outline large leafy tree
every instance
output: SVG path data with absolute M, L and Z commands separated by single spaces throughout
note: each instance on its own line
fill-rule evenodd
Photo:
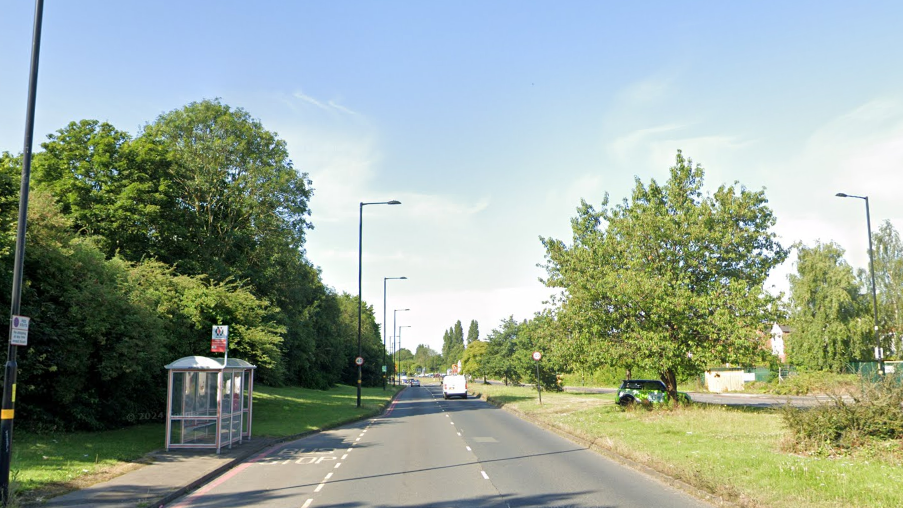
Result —
M 763 290 L 763 284 L 770 270 L 784 260 L 787 254 L 770 230 L 776 222 L 763 191 L 751 191 L 737 184 L 719 187 L 712 195 L 702 194 L 704 170 L 678 151 L 675 165 L 670 168 L 668 181 L 663 185 L 653 180 L 645 186 L 638 177 L 630 199 L 612 208 L 605 197 L 599 210 L 583 201 L 572 223 L 572 245 L 553 239 L 542 239 L 546 249 L 547 285 L 563 290 L 560 312 L 570 331 L 563 338 L 581 349 L 592 349 L 591 355 L 608 364 L 634 366 L 657 371 L 675 398 L 677 378 L 699 374 L 710 366 L 727 363 L 741 364 L 755 361 L 763 354 L 757 331 L 774 316 L 776 299 Z
M 489 374 L 488 365 L 488 359 L 489 343 L 482 341 L 476 340 L 469 343 L 462 359 L 462 366 L 463 372 L 475 377 L 483 377 L 484 383 Z
M 869 313 L 869 300 L 863 292 L 851 266 L 843 259 L 844 249 L 833 243 L 819 243 L 812 247 L 795 244 L 798 256 L 797 273 L 790 275 L 790 323 L 793 329 L 792 339 L 786 347 L 790 361 L 808 370 L 829 370 L 842 373 L 850 360 L 869 357 L 871 320 Z
M 206 273 L 219 280 L 229 277 L 256 280 L 281 249 L 302 252 L 306 230 L 310 228 L 308 203 L 312 193 L 311 183 L 306 174 L 297 172 L 289 158 L 285 142 L 266 129 L 241 108 L 234 109 L 215 100 L 205 100 L 162 115 L 144 129 L 141 137 L 165 149 L 171 164 L 168 177 L 184 229 L 183 237 L 166 239 L 173 255 L 164 257 L 163 262 L 177 265 L 181 273 Z

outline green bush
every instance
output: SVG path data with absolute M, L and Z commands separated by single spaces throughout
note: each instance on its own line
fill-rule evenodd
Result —
M 784 410 L 783 416 L 791 435 L 790 448 L 799 451 L 834 454 L 848 451 L 873 442 L 903 439 L 903 389 L 900 378 L 890 377 L 876 383 L 862 382 L 856 393 L 849 395 L 832 394 L 831 402 L 812 408 L 795 408 L 788 405 Z

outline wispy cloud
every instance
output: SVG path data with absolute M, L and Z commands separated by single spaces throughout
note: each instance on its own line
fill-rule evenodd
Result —
M 299 90 L 292 94 L 292 97 L 300 101 L 304 104 L 308 104 L 324 111 L 337 112 L 349 115 L 358 115 L 358 113 L 345 106 L 341 105 L 335 100 L 330 100 L 322 101 L 310 95 L 306 94 L 303 91 Z

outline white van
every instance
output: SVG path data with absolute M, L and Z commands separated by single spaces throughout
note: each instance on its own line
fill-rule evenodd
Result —
M 443 378 L 442 384 L 443 388 L 443 395 L 445 399 L 452 397 L 460 397 L 466 399 L 468 395 L 467 388 L 467 382 L 465 376 L 461 375 L 448 375 Z

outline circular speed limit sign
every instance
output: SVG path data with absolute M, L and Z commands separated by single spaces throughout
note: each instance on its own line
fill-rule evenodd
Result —
M 533 360 L 537 361 L 541 360 L 542 356 L 541 352 L 537 351 L 534 351 L 532 355 Z
M 359 366 L 361 366 L 364 362 L 363 358 L 361 357 L 356 357 L 355 360 L 355 364 Z

